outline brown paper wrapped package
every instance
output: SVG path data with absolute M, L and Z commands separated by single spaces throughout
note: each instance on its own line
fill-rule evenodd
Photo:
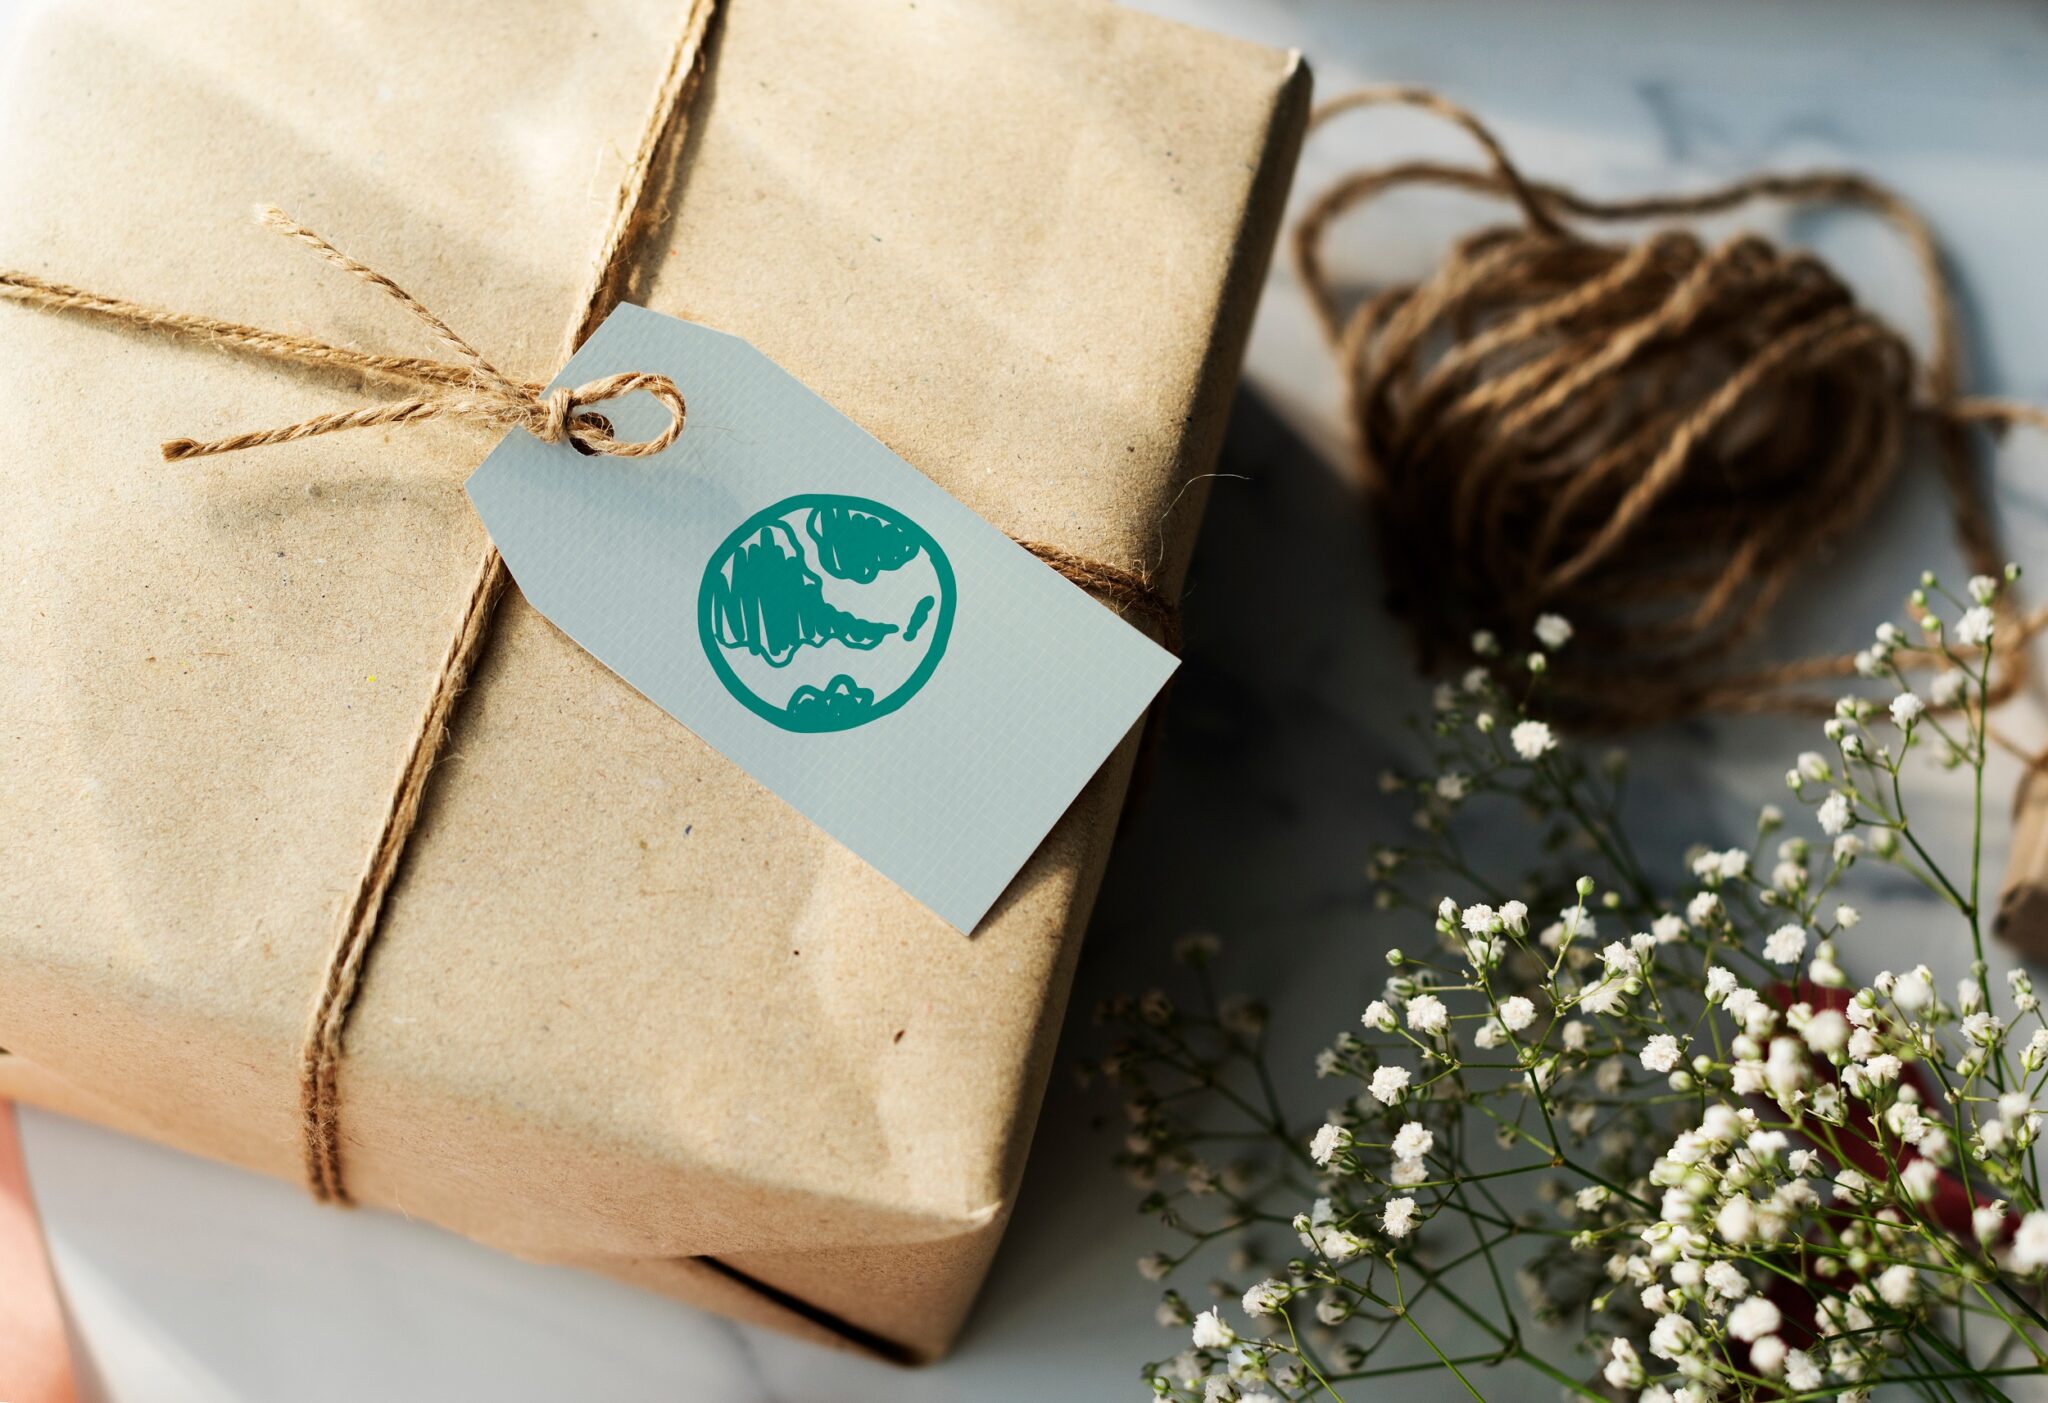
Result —
M 972 939 L 953 932 L 554 631 L 513 593 L 502 605 L 381 924 L 341 1065 L 343 1155 L 351 1193 L 534 1259 L 582 1264 L 733 1314 L 905 1358 L 931 1358 L 955 1335 L 1010 1209 L 1134 746 L 1104 767 Z M 300 1047 L 341 902 L 365 859 L 484 539 L 460 487 L 492 436 L 457 424 L 369 431 L 171 466 L 156 443 L 267 425 L 365 402 L 362 384 L 9 305 L 0 306 L 0 478 L 7 854 L 0 885 L 0 1088 L 288 1179 L 301 1177 Z M 660 227 L 639 242 L 633 300 L 741 334 L 1002 529 L 1178 584 L 1305 114 L 1307 79 L 1296 59 L 1087 0 L 727 0 Z M 544 381 L 681 17 L 676 3 L 304 6 L 78 2 L 37 17 L 0 74 L 0 263 L 141 301 L 379 349 L 425 352 L 390 305 L 247 222 L 251 204 L 274 201 L 397 278 L 512 374 Z

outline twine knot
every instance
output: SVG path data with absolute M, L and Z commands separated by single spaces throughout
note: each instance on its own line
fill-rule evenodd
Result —
M 636 458 L 659 453 L 675 441 L 685 424 L 686 404 L 675 383 L 666 376 L 633 371 L 615 374 L 572 388 L 547 388 L 505 376 L 450 327 L 390 279 L 346 255 L 316 233 L 273 207 L 258 207 L 257 222 L 308 247 L 324 259 L 391 297 L 459 357 L 459 363 L 365 355 L 309 342 L 294 346 L 291 338 L 270 338 L 275 353 L 316 363 L 341 363 L 446 388 L 447 392 L 422 395 L 376 406 L 316 416 L 288 426 L 242 433 L 216 440 L 173 439 L 160 446 L 165 461 L 180 461 L 357 428 L 409 424 L 444 417 L 463 418 L 495 427 L 523 428 L 546 443 L 570 442 L 582 454 Z M 581 410 L 637 391 L 649 394 L 669 412 L 669 422 L 658 435 L 643 441 L 618 440 L 608 418 Z
M 675 384 L 668 376 L 641 372 L 628 372 L 605 377 L 574 388 L 558 387 L 537 396 L 530 402 L 536 414 L 525 423 L 528 430 L 545 443 L 570 442 L 579 452 L 608 456 L 633 457 L 657 454 L 674 442 L 684 427 L 687 405 Z M 616 437 L 611 422 L 602 414 L 578 412 L 603 401 L 621 398 L 636 391 L 647 393 L 669 412 L 668 424 L 658 435 L 643 441 L 622 441 Z
M 566 437 L 570 413 L 577 405 L 574 392 L 567 388 L 559 387 L 544 395 L 539 402 L 541 422 L 531 431 L 545 443 L 559 443 Z

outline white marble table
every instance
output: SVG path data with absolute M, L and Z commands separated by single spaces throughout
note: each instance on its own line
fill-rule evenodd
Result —
M 518 1264 L 399 1217 L 322 1210 L 297 1190 L 33 1112 L 25 1116 L 28 1153 L 79 1334 L 100 1394 L 119 1403 L 243 1403 L 376 1399 L 843 1401 L 1137 1399 L 1139 1361 L 1171 1351 L 1131 1262 L 1153 1242 L 1108 1158 L 1114 1134 L 1090 1123 L 1106 1108 L 1058 1078 L 1047 1104 L 1017 1218 L 967 1337 L 948 1363 L 912 1374 L 814 1350 L 570 1272 Z M 1430 84 L 1481 109 L 1536 172 L 1616 193 L 1709 183 L 1760 166 L 1851 164 L 1871 170 L 1935 211 L 1964 283 L 1976 387 L 2048 399 L 2048 155 L 2038 135 L 2048 128 L 2048 25 L 2037 7 L 1994 2 L 1653 5 L 1585 0 L 1145 0 L 1161 11 L 1309 52 L 1325 93 L 1366 80 Z M 1416 699 L 1336 473 L 1250 409 L 1215 499 L 1188 617 L 1192 651 L 1157 783 L 1118 853 L 1080 975 L 1062 1056 L 1068 1065 L 1097 1047 L 1084 1012 L 1104 993 L 1150 983 L 1176 934 L 1202 926 L 1236 943 L 1238 982 L 1272 998 L 1292 1057 L 1352 1019 L 1399 924 L 1366 915 L 1361 855 L 1402 821 L 1374 792 L 1371 778 L 1400 751 L 1399 717 Z M 1741 834 L 1806 736 L 1797 724 L 1763 721 L 1693 727 L 1641 747 L 1645 813 L 1666 845 Z M 1938 495 L 1923 479 L 1900 493 L 1855 546 L 1819 569 L 1781 631 L 1787 648 L 1860 637 L 1923 563 L 1956 572 Z M 1301 439 L 1326 452 L 1337 440 L 1334 385 L 1289 276 L 1276 272 L 1251 352 L 1250 382 Z M 1294 567 L 1358 608 L 1311 618 L 1282 643 L 1259 641 L 1234 584 L 1284 541 L 1310 547 Z M 1800 225 L 1909 330 L 1921 324 L 1906 261 L 1886 236 L 1851 218 Z M 1461 153 L 1461 145 L 1413 114 L 1354 118 L 1312 149 L 1297 189 L 1395 152 Z M 2000 463 L 2001 498 L 2014 551 L 2048 588 L 2048 445 L 2016 443 Z M 1471 207 L 1422 201 L 1401 218 L 1370 220 L 1350 244 L 1362 269 L 1417 273 Z M 1865 892 L 1868 935 L 1848 957 L 1863 972 L 1922 948 L 1922 906 L 1896 885 Z M 1417 1398 L 1456 1397 L 1451 1382 L 1414 1379 L 1403 1390 Z M 1965 797 L 1948 788 L 1932 812 L 1952 827 Z M 1539 1396 L 1506 1378 L 1501 1397 Z

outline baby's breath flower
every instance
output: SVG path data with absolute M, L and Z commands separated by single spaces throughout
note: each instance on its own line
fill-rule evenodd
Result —
M 1900 1009 L 1910 1014 L 1916 1014 L 1925 1010 L 1932 1004 L 1934 995 L 1930 976 L 1924 965 L 1897 978 L 1890 995 Z
M 1793 1349 L 1786 1355 L 1784 1367 L 1784 1381 L 1793 1389 L 1803 1392 L 1819 1389 L 1825 1379 L 1822 1371 L 1805 1351 Z
M 1748 1295 L 1751 1284 L 1736 1265 L 1726 1259 L 1708 1264 L 1703 1273 L 1704 1282 L 1717 1296 L 1730 1301 L 1739 1300 Z
M 1660 1358 L 1676 1362 L 1693 1352 L 1700 1343 L 1697 1328 L 1684 1315 L 1674 1313 L 1661 1316 L 1652 1330 L 1649 1341 L 1651 1352 Z
M 1765 1335 L 1750 1344 L 1750 1360 L 1753 1368 L 1759 1373 L 1769 1377 L 1778 1377 L 1783 1371 L 1789 1347 L 1775 1334 Z
M 1832 1009 L 1827 1009 L 1810 1016 L 1801 1032 L 1806 1044 L 1813 1052 L 1822 1056 L 1830 1056 L 1845 1049 L 1850 1036 L 1850 1026 L 1842 1013 Z
M 1844 833 L 1851 823 L 1853 816 L 1848 797 L 1837 789 L 1831 792 L 1816 811 L 1816 819 L 1824 833 L 1832 837 Z
M 1536 1011 L 1534 1003 L 1528 998 L 1517 995 L 1504 1000 L 1499 1006 L 1498 1015 L 1500 1021 L 1507 1030 L 1517 1033 L 1526 1029 L 1535 1021 Z
M 1894 1309 L 1904 1309 L 1912 1305 L 1918 1297 L 1918 1277 L 1913 1267 L 1906 1263 L 1898 1263 L 1884 1270 L 1877 1278 L 1876 1287 L 1879 1296 Z
M 1911 691 L 1906 691 L 1895 697 L 1889 707 L 1891 717 L 1897 726 L 1904 730 L 1925 711 L 1925 703 Z
M 2039 1000 L 2034 991 L 2030 974 L 2022 969 L 2015 968 L 2007 972 L 2007 982 L 2015 1006 L 2023 1012 L 2031 1011 L 2038 1006 Z
M 1226 1349 L 1236 1342 L 1237 1337 L 1231 1327 L 1223 1321 L 1218 1309 L 1212 1308 L 1202 1312 L 1196 1317 L 1191 1332 L 1192 1342 L 1197 1349 Z
M 1402 1098 L 1410 1082 L 1410 1074 L 1407 1069 L 1398 1065 L 1388 1064 L 1378 1067 L 1372 1074 L 1368 1086 L 1371 1095 L 1383 1105 L 1397 1104 Z
M 1749 1242 L 1756 1232 L 1757 1216 L 1754 1203 L 1746 1195 L 1736 1194 L 1724 1202 L 1716 1213 L 1715 1224 L 1717 1232 L 1729 1245 L 1739 1247 Z
M 2022 1272 L 2030 1272 L 2048 1265 L 2048 1211 L 2037 1210 L 2026 1214 L 2015 1233 L 2011 1249 L 2011 1261 L 2014 1268 Z
M 1417 1202 L 1411 1195 L 1389 1198 L 1384 1208 L 1381 1224 L 1382 1228 L 1390 1237 L 1398 1239 L 1408 1236 L 1414 1228 L 1417 1216 Z
M 1809 936 L 1807 929 L 1795 923 L 1782 925 L 1770 935 L 1765 942 L 1763 951 L 1764 957 L 1774 963 L 1785 965 L 1796 963 L 1803 955 L 1807 947 Z
M 1961 1022 L 1960 1031 L 1969 1042 L 1987 1047 L 2000 1040 L 2003 1032 L 2002 1020 L 1986 1012 L 1968 1014 Z
M 1646 1377 L 1638 1355 L 1630 1341 L 1618 1336 L 1612 1339 L 1609 1350 L 1609 1357 L 1602 1371 L 1603 1377 L 1610 1386 L 1619 1389 L 1631 1389 L 1641 1387 Z
M 1677 1037 L 1669 1034 L 1659 1034 L 1650 1038 L 1642 1051 L 1640 1060 L 1647 1069 L 1659 1073 L 1669 1073 L 1679 1064 L 1682 1053 Z
M 1291 1288 L 1285 1283 L 1274 1279 L 1267 1279 L 1245 1291 L 1241 1303 L 1247 1315 L 1255 1318 L 1278 1314 L 1292 1294 Z
M 1641 967 L 1639 955 L 1628 945 L 1615 941 L 1608 944 L 1601 952 L 1602 961 L 1611 973 L 1624 977 L 1638 973 Z
M 1545 613 L 1538 616 L 1533 629 L 1535 635 L 1545 648 L 1554 651 L 1563 647 L 1571 638 L 1574 632 L 1571 624 L 1564 618 L 1554 613 Z
M 1765 1296 L 1750 1296 L 1730 1311 L 1728 1319 L 1728 1332 L 1734 1338 L 1747 1342 L 1754 1341 L 1779 1329 L 1782 1323 L 1780 1309 Z
M 1310 1143 L 1310 1154 L 1315 1163 L 1321 1166 L 1327 1166 L 1339 1152 L 1349 1147 L 1352 1142 L 1351 1131 L 1334 1123 L 1325 1123 L 1315 1134 Z
M 1395 1156 L 1405 1159 L 1416 1159 L 1428 1154 L 1433 1144 L 1433 1133 L 1419 1122 L 1410 1120 L 1404 1124 L 1391 1143 Z
M 1994 616 L 1991 609 L 1983 605 L 1979 605 L 1966 611 L 1958 621 L 1955 628 L 1955 636 L 1958 643 L 1965 647 L 1978 648 L 1990 643 L 1994 633 Z
M 1409 1029 L 1427 1034 L 1441 1033 L 1448 1025 L 1448 1011 L 1442 1000 L 1433 995 L 1423 994 L 1408 1001 L 1406 1008 L 1406 1019 Z
M 1516 723 L 1510 733 L 1510 740 L 1515 753 L 1525 761 L 1535 761 L 1556 747 L 1557 742 L 1549 726 L 1541 721 L 1526 720 Z
M 1627 979 L 1620 977 L 1610 976 L 1581 993 L 1578 1000 L 1579 1007 L 1588 1012 L 1606 1016 L 1618 1015 L 1626 1007 L 1627 991 Z M 1607 1063 L 1612 1066 L 1619 1064 Z

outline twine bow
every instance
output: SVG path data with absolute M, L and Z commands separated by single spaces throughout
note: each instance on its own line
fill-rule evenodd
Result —
M 521 428 L 547 443 L 569 442 L 585 454 L 622 457 L 652 456 L 672 445 L 686 420 L 686 402 L 671 378 L 647 372 L 623 372 L 572 387 L 548 387 L 507 377 L 439 317 L 386 276 L 346 255 L 317 233 L 274 207 L 258 206 L 256 222 L 313 250 L 318 256 L 388 296 L 458 356 L 459 364 L 415 358 L 367 354 L 306 338 L 225 321 L 157 309 L 16 273 L 0 274 L 0 296 L 57 310 L 89 312 L 129 326 L 197 337 L 304 364 L 345 367 L 377 377 L 441 387 L 443 391 L 418 395 L 380 405 L 319 415 L 282 427 L 244 432 L 215 440 L 173 439 L 160 445 L 163 459 L 175 462 L 360 428 L 412 424 L 449 416 L 507 430 Z M 669 412 L 669 422 L 659 434 L 642 441 L 617 439 L 610 422 L 589 407 L 636 392 L 648 393 Z

